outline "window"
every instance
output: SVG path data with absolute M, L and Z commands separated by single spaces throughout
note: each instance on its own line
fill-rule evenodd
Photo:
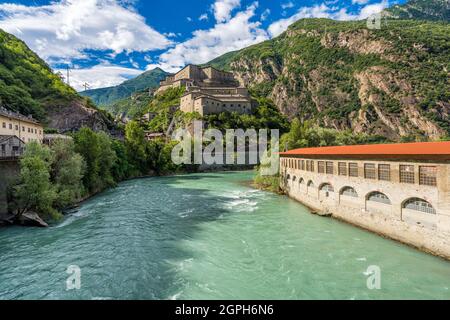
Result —
M 311 162 L 312 161 L 308 160 L 306 162 L 306 171 L 311 171 Z
M 391 179 L 390 169 L 390 165 L 384 164 L 380 164 L 378 168 L 378 179 L 381 180 L 386 181 L 390 181 Z
M 415 183 L 414 170 L 414 166 L 410 165 L 400 165 L 400 182 L 403 183 L 408 183 L 413 184 Z
M 17 125 L 15 125 L 15 130 L 18 131 L 19 130 L 19 126 Z
M 313 182 L 311 181 L 309 181 L 307 186 L 309 187 L 307 188 L 314 188 L 315 186 Z
M 305 168 L 305 160 L 301 160 L 301 170 L 303 170 L 304 172 Z
M 26 127 L 22 126 L 22 131 L 25 132 L 25 128 Z
M 347 176 L 347 163 L 343 162 L 339 162 L 338 165 L 338 174 L 341 176 Z
M 359 175 L 358 164 L 356 163 L 349 163 L 349 176 L 352 177 L 358 177 Z
M 6 123 L 4 121 L 2 124 L 3 129 L 4 128 L 6 128 Z
M 431 214 L 436 214 L 436 212 L 432 205 L 428 202 L 424 200 L 416 198 L 413 198 L 405 202 L 404 208 L 406 209 L 418 211 Z
M 305 182 L 303 178 L 302 177 L 299 181 L 299 184 L 304 184 Z
M 367 199 L 368 199 L 368 201 L 376 202 L 385 204 L 389 204 L 390 206 L 391 202 L 390 199 L 385 194 L 378 192 L 374 192 L 369 195 Z
M 420 184 L 422 185 L 433 186 L 437 186 L 437 167 L 433 166 L 422 166 L 419 168 L 420 178 Z
M 376 179 L 376 165 L 374 164 L 365 164 L 364 167 L 364 175 L 366 179 Z
M 326 173 L 329 174 L 334 174 L 334 163 L 332 162 L 326 162 Z
M 312 159 L 311 161 L 311 172 L 314 172 L 315 170 L 315 163 Z
M 357 198 L 358 196 L 358 195 L 355 189 L 351 187 L 345 187 L 342 191 L 342 193 L 341 194 L 345 196 L 353 197 Z
M 293 182 L 295 182 L 297 178 L 296 176 L 293 176 Z
M 332 185 L 328 184 L 324 184 L 320 189 L 320 191 L 328 192 L 330 193 L 334 193 L 334 187 Z
M 9 127 L 9 129 L 12 130 L 13 128 L 13 126 L 10 122 Z
M 325 173 L 325 163 L 323 161 L 319 161 L 318 164 L 318 173 L 323 173 L 321 174 Z

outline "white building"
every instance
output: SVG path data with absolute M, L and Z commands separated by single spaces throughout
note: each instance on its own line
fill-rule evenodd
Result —
M 281 154 L 281 184 L 284 191 L 291 197 L 301 202 L 315 211 L 323 213 L 329 213 L 333 216 L 364 228 L 450 259 L 450 142 L 425 143 L 312 148 L 293 150 Z

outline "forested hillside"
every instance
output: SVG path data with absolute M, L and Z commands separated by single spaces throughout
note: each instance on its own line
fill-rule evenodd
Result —
M 403 140 L 429 138 L 436 139 L 450 135 L 450 85 L 449 81 L 450 59 L 450 26 L 448 22 L 437 22 L 406 20 L 388 20 L 381 30 L 371 30 L 366 27 L 366 22 L 341 22 L 325 19 L 302 19 L 291 25 L 287 31 L 274 39 L 218 58 L 210 62 L 211 65 L 233 71 L 242 84 L 250 87 L 261 96 L 271 98 L 282 112 L 290 118 L 311 119 L 323 127 L 382 135 L 394 140 Z
M 57 129 L 62 132 L 75 130 L 84 125 L 96 129 L 108 130 L 113 124 L 107 114 L 100 112 L 86 99 L 79 96 L 75 90 L 65 84 L 57 75 L 53 73 L 50 67 L 32 51 L 28 47 L 24 42 L 0 29 L 0 105 L 10 110 L 19 112 L 25 115 L 31 115 L 42 122 L 47 127 Z
M 97 105 L 107 110 L 113 109 L 111 107 L 120 101 L 132 97 L 135 93 L 159 87 L 159 82 L 166 77 L 168 73 L 159 68 L 158 68 L 145 72 L 137 77 L 129 80 L 117 86 L 105 88 L 91 90 L 80 92 L 80 95 L 91 98 Z

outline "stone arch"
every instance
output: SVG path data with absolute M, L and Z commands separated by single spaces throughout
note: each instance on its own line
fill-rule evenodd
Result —
M 416 211 L 428 214 L 433 214 L 433 215 L 437 214 L 437 213 L 434 207 L 430 202 L 420 198 L 410 198 L 405 200 L 402 204 L 402 210 L 407 209 Z
M 309 180 L 307 184 L 306 193 L 309 194 L 309 192 L 315 188 L 315 185 L 313 181 L 311 180 Z
M 322 191 L 330 192 L 334 192 L 334 187 L 329 183 L 323 183 L 319 186 L 319 190 Z
M 355 189 L 356 188 L 354 188 L 350 186 L 343 186 L 339 192 L 339 195 L 343 195 L 357 198 L 359 195 Z
M 297 179 L 297 178 L 294 174 L 292 181 L 293 180 L 294 183 Z
M 300 185 L 305 184 L 305 180 L 302 178 L 299 179 L 299 184 L 302 184 Z
M 390 198 L 385 194 L 381 192 L 377 191 L 373 191 L 373 192 L 368 193 L 366 197 L 366 202 L 371 202 L 369 201 L 381 203 L 389 205 L 392 205 L 392 202 Z
M 323 183 L 319 186 L 318 191 L 318 196 L 320 200 L 332 199 L 334 196 L 334 188 L 332 184 L 328 183 Z

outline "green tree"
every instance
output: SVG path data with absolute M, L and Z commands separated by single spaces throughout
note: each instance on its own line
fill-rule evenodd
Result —
M 34 211 L 41 214 L 45 217 L 58 218 L 57 211 L 53 208 L 53 204 L 57 197 L 57 193 L 51 183 L 50 178 L 50 170 L 52 159 L 52 153 L 50 149 L 35 142 L 31 142 L 27 146 L 24 154 L 20 162 L 20 183 L 14 189 L 14 204 L 16 211 L 16 218 L 20 218 L 26 211 Z
M 126 125 L 125 132 L 127 153 L 129 161 L 133 165 L 135 173 L 139 174 L 143 174 L 148 170 L 147 147 L 147 142 L 145 138 L 145 133 L 142 127 L 135 121 L 131 121 Z
M 86 164 L 82 156 L 75 152 L 75 143 L 71 140 L 67 140 L 59 139 L 50 147 L 53 152 L 53 158 L 51 171 L 52 181 L 55 187 L 57 194 L 57 198 L 55 204 L 56 208 L 61 209 L 72 204 L 84 194 L 84 187 L 82 181 L 86 168 Z
M 99 159 L 101 151 L 98 141 L 98 138 L 95 132 L 88 128 L 84 127 L 78 132 L 74 135 L 75 149 L 76 152 L 82 155 L 82 156 L 86 162 L 86 169 L 85 174 L 83 178 L 83 183 L 87 191 L 94 192 L 98 190 L 99 170 Z

